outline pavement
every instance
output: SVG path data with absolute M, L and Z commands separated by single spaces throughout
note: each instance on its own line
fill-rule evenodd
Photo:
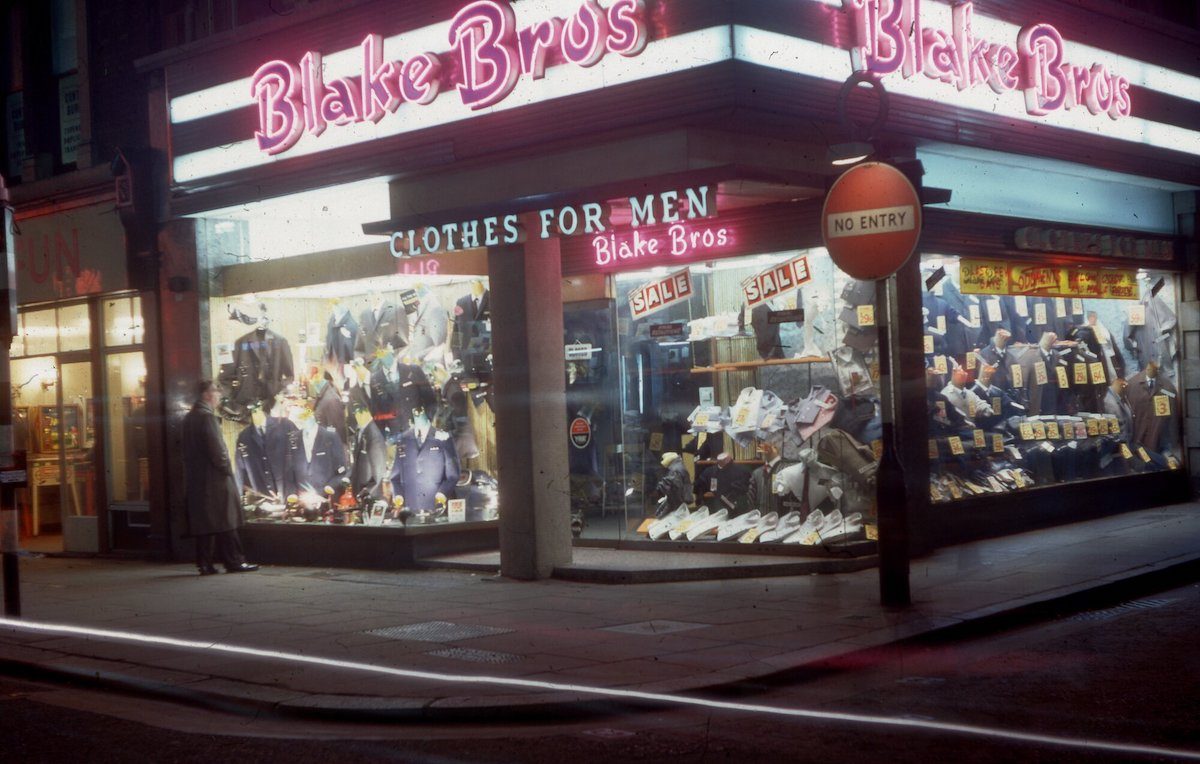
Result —
M 912 561 L 912 607 L 890 611 L 879 604 L 877 571 L 618 585 L 561 580 L 518 582 L 480 571 L 451 570 L 379 571 L 265 566 L 258 573 L 199 577 L 191 565 L 105 559 L 23 558 L 20 564 L 24 621 L 73 625 L 202 643 L 185 646 L 87 635 L 29 631 L 0 620 L 0 670 L 247 713 L 330 718 L 491 720 L 611 710 L 612 698 L 598 698 L 580 686 L 698 696 L 724 695 L 835 664 L 848 665 L 882 647 L 914 638 L 961 636 L 1034 614 L 1104 606 L 1129 589 L 1200 577 L 1200 504 L 1186 503 L 950 547 Z M 632 565 L 620 555 L 654 553 L 576 550 L 588 565 Z M 525 681 L 527 686 L 499 685 L 485 677 Z M 275 653 L 230 652 L 220 644 Z M 273 653 L 303 655 L 301 663 Z

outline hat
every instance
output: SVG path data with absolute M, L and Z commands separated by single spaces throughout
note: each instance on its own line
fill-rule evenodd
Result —
M 661 466 L 666 467 L 678 460 L 681 456 L 675 452 L 666 452 L 662 455 L 661 462 Z

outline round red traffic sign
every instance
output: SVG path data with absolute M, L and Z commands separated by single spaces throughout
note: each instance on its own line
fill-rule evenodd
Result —
M 571 443 L 575 447 L 581 449 L 585 448 L 590 444 L 592 435 L 590 422 L 586 419 L 582 417 L 577 417 L 571 421 L 569 429 Z
M 843 271 L 854 278 L 862 280 L 880 279 L 895 273 L 907 260 L 914 250 L 921 233 L 922 215 L 918 193 L 906 176 L 893 166 L 876 161 L 852 167 L 835 181 L 825 200 L 821 218 L 823 239 L 833 261 Z

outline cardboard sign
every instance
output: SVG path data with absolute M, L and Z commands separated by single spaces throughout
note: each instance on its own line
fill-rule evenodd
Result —
M 741 283 L 747 306 L 752 307 L 797 288 L 812 279 L 807 256 L 801 256 L 772 267 L 746 279 Z
M 1170 404 L 1168 396 L 1164 394 L 1156 395 L 1153 398 L 1154 411 L 1156 416 L 1163 417 L 1170 416 Z
M 466 521 L 466 499 L 452 499 L 448 501 L 447 519 L 449 523 L 461 523 Z
M 875 321 L 874 306 L 869 304 L 857 306 L 856 310 L 859 327 L 869 327 L 875 325 Z
M 569 426 L 569 434 L 571 443 L 575 448 L 580 449 L 586 448 L 591 442 L 592 436 L 592 429 L 589 421 L 583 417 L 576 417 L 571 422 Z
M 1140 326 L 1145 325 L 1145 306 L 1141 304 L 1130 306 L 1128 312 L 1128 322 L 1130 326 Z
M 693 286 L 689 270 L 685 268 L 660 279 L 653 280 L 633 290 L 629 296 L 629 301 L 632 318 L 636 320 L 660 311 L 678 302 L 688 299 L 693 293 Z

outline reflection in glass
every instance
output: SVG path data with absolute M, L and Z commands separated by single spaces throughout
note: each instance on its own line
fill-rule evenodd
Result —
M 108 477 L 111 500 L 116 502 L 146 500 L 149 495 L 149 481 L 146 425 L 145 392 L 146 366 L 142 352 L 111 354 L 106 358 L 105 379 L 106 396 L 105 403 L 110 435 L 108 445 Z

